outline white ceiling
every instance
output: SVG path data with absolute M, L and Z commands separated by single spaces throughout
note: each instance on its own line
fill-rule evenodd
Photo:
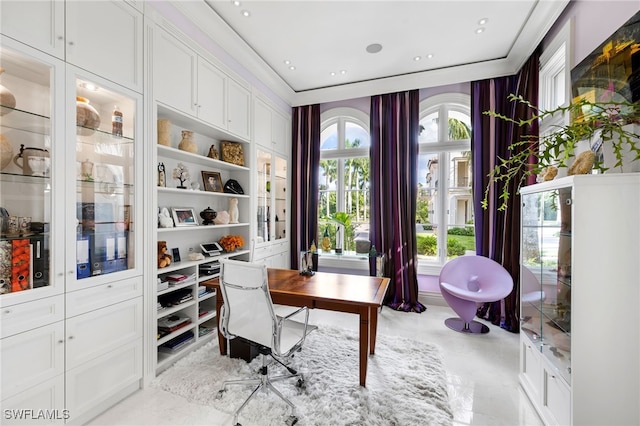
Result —
M 489 1 L 475 0 L 353 1 L 331 0 L 318 1 L 306 0 L 241 0 L 238 7 L 230 0 L 205 0 L 206 8 L 182 9 L 184 13 L 234 58 L 292 105 L 306 104 L 366 96 L 377 93 L 436 86 L 516 73 L 570 0 L 509 0 Z M 367 45 L 378 43 L 383 49 L 377 53 L 366 52 Z M 242 11 L 249 11 L 250 17 L 243 16 Z M 482 27 L 484 31 L 477 35 L 476 30 Z M 224 29 L 230 34 L 222 37 Z

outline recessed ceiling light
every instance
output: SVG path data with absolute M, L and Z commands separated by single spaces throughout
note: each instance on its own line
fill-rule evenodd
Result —
M 419 61 L 421 60 L 421 56 L 416 56 L 412 59 L 415 61 Z
M 80 87 L 87 89 L 86 90 L 92 91 L 96 91 L 100 88 L 99 87 L 91 83 L 86 82 L 82 82 L 81 84 L 80 82 Z
M 232 1 L 232 2 L 234 6 L 239 7 L 241 4 L 241 2 L 237 0 L 236 0 Z
M 335 76 L 336 74 L 336 72 L 332 72 L 334 71 L 330 72 L 331 77 L 332 76 Z
M 297 68 L 295 66 L 291 65 L 289 67 L 290 70 L 294 70 Z
M 428 54 L 427 53 L 426 58 L 429 59 L 433 58 L 434 55 L 432 54 Z
M 483 27 L 481 27 L 475 30 L 476 35 L 477 34 L 480 34 L 484 32 L 485 30 L 485 28 Z
M 340 74 L 343 75 L 344 75 L 348 72 L 345 70 L 340 70 Z
M 486 24 L 488 22 L 488 18 L 483 18 L 478 21 L 478 25 L 482 26 Z
M 247 10 L 242 10 L 241 13 L 244 17 L 248 17 L 250 16 L 250 12 Z
M 283 61 L 286 65 L 290 65 L 291 63 L 291 61 L 289 60 L 285 60 Z
M 370 53 L 377 53 L 381 51 L 382 49 L 382 45 L 377 43 L 373 43 L 375 44 L 371 44 L 366 47 L 366 51 Z

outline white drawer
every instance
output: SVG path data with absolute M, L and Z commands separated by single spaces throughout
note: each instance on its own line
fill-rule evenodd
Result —
M 545 395 L 543 405 L 547 407 L 559 425 L 567 425 L 572 424 L 571 419 L 571 392 L 568 385 L 566 383 L 559 375 L 545 369 L 544 375 L 545 391 Z
M 64 373 L 64 323 L 63 321 L 41 327 L 0 340 L 0 352 L 1 356 L 0 371 L 1 394 L 3 399 L 14 395 L 47 380 L 52 379 L 56 376 Z
M 98 286 L 67 293 L 66 295 L 67 317 L 72 317 L 130 299 L 137 297 L 142 295 L 142 277 L 135 277 L 129 279 L 108 283 Z
M 142 297 L 123 302 L 71 318 L 66 321 L 66 369 L 73 368 L 127 343 L 134 341 L 142 341 L 143 307 Z
M 59 321 L 64 320 L 64 296 L 60 295 L 23 303 L 2 308 L 0 315 L 1 321 L 1 332 L 0 337 L 3 338 Z
M 60 374 L 52 379 L 43 382 L 27 390 L 16 395 L 2 400 L 2 411 L 3 419 L 7 421 L 7 424 L 18 425 L 32 425 L 59 424 L 63 425 L 65 418 L 69 418 L 70 414 L 64 407 L 64 374 Z M 40 418 L 36 421 L 33 419 L 25 416 L 20 421 L 17 417 L 8 417 L 13 413 L 20 412 L 20 410 L 34 410 L 34 408 L 41 410 L 49 410 L 50 413 L 56 413 L 47 419 Z

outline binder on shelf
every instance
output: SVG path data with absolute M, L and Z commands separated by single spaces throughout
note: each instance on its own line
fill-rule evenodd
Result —
M 48 235 L 37 235 L 30 238 L 32 249 L 32 280 L 33 288 L 41 287 L 47 285 L 49 277 L 49 258 Z
M 82 234 L 78 234 L 76 244 L 76 252 L 77 274 L 77 279 L 85 278 L 91 276 L 90 257 L 90 236 Z
M 1 240 L 0 243 L 0 294 L 2 294 L 11 292 L 11 242 L 8 240 Z
M 119 271 L 128 269 L 128 258 L 127 254 L 128 250 L 128 232 L 116 234 L 116 270 Z

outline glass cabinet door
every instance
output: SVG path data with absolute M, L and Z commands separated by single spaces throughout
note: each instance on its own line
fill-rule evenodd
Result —
M 286 238 L 287 222 L 287 195 L 286 191 L 287 181 L 287 160 L 270 152 L 257 149 L 257 191 L 258 195 L 257 210 L 257 243 L 267 242 Z
M 523 195 L 522 225 L 521 316 L 521 332 L 539 345 L 540 349 L 556 367 L 560 375 L 570 383 L 571 330 L 571 188 L 561 188 L 542 192 Z
M 257 201 L 257 243 L 271 241 L 273 234 L 270 226 L 271 222 L 270 218 L 271 214 L 271 163 L 271 153 L 257 149 Z
M 134 256 L 135 236 L 133 224 L 136 190 L 135 144 L 142 141 L 135 141 L 138 100 L 126 91 L 109 87 L 104 81 L 98 82 L 88 78 L 74 76 L 73 82 L 75 89 L 75 152 L 74 177 L 76 198 L 74 207 L 77 221 L 75 230 L 76 279 L 81 280 L 136 268 L 136 260 Z
M 55 74 L 52 66 L 3 45 L 0 49 L 0 244 L 0 295 L 12 294 L 8 298 L 28 297 L 30 290 L 53 287 L 51 268 L 52 177 L 52 83 Z

